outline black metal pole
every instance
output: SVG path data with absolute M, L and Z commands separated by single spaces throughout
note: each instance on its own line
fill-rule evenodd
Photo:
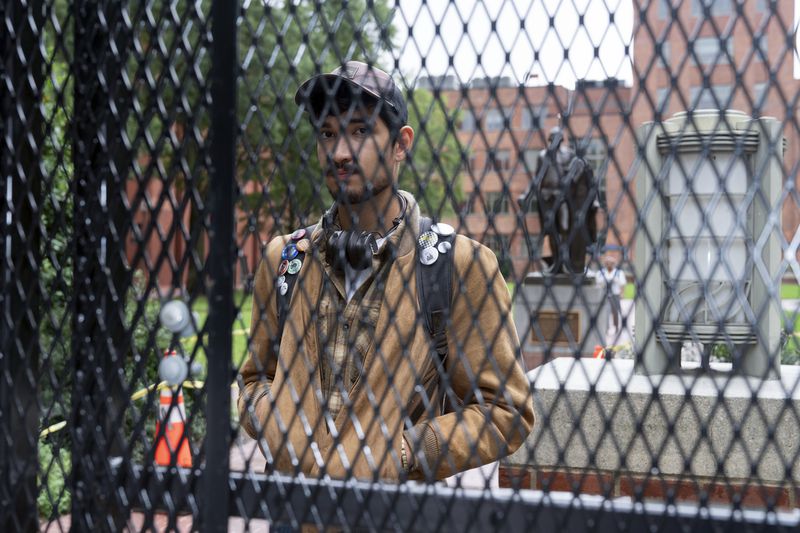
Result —
M 212 108 L 211 115 L 211 145 L 210 236 L 209 267 L 210 279 L 208 368 L 206 386 L 206 400 L 207 432 L 205 444 L 206 460 L 203 478 L 203 493 L 202 530 L 219 532 L 228 531 L 229 453 L 232 432 L 230 417 L 230 384 L 233 376 L 232 367 L 233 284 L 234 250 L 234 198 L 236 119 L 236 16 L 238 3 L 227 0 L 214 0 L 211 7 L 212 52 L 211 83 Z
M 2 315 L 0 319 L 0 456 L 0 531 L 32 531 L 38 529 L 37 501 L 39 407 L 38 388 L 40 354 L 39 329 L 42 315 L 40 290 L 42 181 L 40 155 L 44 140 L 40 101 L 44 75 L 42 51 L 43 3 L 38 1 L 24 3 L 9 1 L 0 4 L 0 23 L 6 28 L 0 41 L 2 68 L 0 75 L 0 97 L 2 101 L 2 155 L 0 162 L 2 185 L 0 207 L 2 238 L 0 277 L 2 281 Z
M 130 38 L 130 30 L 124 21 L 118 0 L 96 2 L 83 0 L 73 5 L 75 24 L 73 154 L 75 178 L 73 182 L 74 206 L 73 354 L 74 376 L 71 429 L 72 443 L 72 526 L 77 531 L 90 531 L 100 526 L 120 531 L 128 519 L 127 498 L 120 497 L 119 490 L 124 484 L 119 476 L 110 475 L 110 467 L 123 453 L 124 410 L 127 403 L 123 369 L 129 352 L 131 333 L 125 328 L 125 299 L 131 277 L 124 261 L 124 237 L 129 217 L 122 198 L 131 156 L 121 140 L 131 96 L 121 80 Z

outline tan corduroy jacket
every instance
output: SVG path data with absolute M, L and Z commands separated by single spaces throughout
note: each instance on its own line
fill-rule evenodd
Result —
M 279 349 L 275 345 L 277 322 L 276 280 L 282 250 L 290 236 L 277 237 L 267 245 L 265 255 L 256 273 L 251 334 L 251 354 L 240 369 L 242 385 L 238 405 L 243 429 L 260 442 L 270 469 L 290 474 L 394 480 L 402 478 L 401 439 L 404 434 L 412 447 L 416 466 L 409 474 L 410 479 L 440 479 L 496 460 L 516 451 L 533 427 L 534 415 L 529 383 L 517 358 L 519 341 L 510 313 L 510 295 L 493 252 L 465 236 L 455 237 L 453 291 L 446 366 L 450 385 L 461 406 L 443 414 L 428 401 L 429 384 L 439 382 L 429 336 L 418 308 L 415 271 L 417 267 L 416 239 L 419 226 L 419 209 L 413 198 L 405 192 L 409 205 L 396 259 L 388 277 L 371 348 L 367 352 L 363 373 L 349 392 L 349 403 L 333 421 L 325 411 L 320 390 L 319 347 L 314 320 L 324 271 L 320 249 L 307 253 L 293 290 L 289 312 Z M 420 402 L 430 407 L 418 420 L 407 421 Z M 312 235 L 313 246 L 324 246 L 320 224 Z

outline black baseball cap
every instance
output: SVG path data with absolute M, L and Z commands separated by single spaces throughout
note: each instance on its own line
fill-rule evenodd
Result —
M 342 91 L 348 91 L 350 95 L 358 97 L 365 95 L 369 98 L 384 102 L 389 110 L 402 125 L 407 124 L 408 114 L 406 103 L 401 92 L 389 74 L 375 67 L 362 62 L 354 61 L 349 61 L 327 74 L 320 74 L 305 81 L 297 90 L 295 96 L 295 103 L 300 106 L 310 107 L 318 111 L 326 98 L 333 98 Z

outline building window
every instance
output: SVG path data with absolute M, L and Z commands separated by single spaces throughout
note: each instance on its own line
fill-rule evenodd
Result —
M 547 106 L 541 105 L 536 106 L 532 105 L 533 106 L 527 106 L 522 109 L 522 114 L 521 129 L 526 131 L 539 130 L 546 119 L 547 113 Z
M 486 117 L 485 126 L 487 131 L 500 131 L 505 127 L 504 116 L 503 110 L 497 108 L 493 108 L 488 110 Z
M 499 257 L 503 256 L 506 257 L 510 255 L 510 235 L 485 234 L 484 244 L 494 252 Z
M 486 214 L 504 214 L 509 213 L 509 207 L 508 196 L 501 191 L 484 192 L 485 206 Z
M 661 45 L 661 52 L 660 56 L 657 52 L 658 59 L 658 63 L 661 67 L 665 68 L 669 67 L 671 48 L 669 42 L 663 42 Z
M 729 57 L 733 57 L 733 40 L 729 38 L 707 37 L 701 37 L 694 40 L 693 46 L 696 57 L 692 56 L 694 61 L 702 65 L 729 63 Z M 727 51 L 727 55 L 722 47 L 723 43 Z
M 755 109 L 762 109 L 766 103 L 765 98 L 766 94 L 769 89 L 769 82 L 763 82 L 754 84 L 752 96 L 753 100 L 753 105 Z
M 463 162 L 465 172 L 470 173 L 474 171 L 476 167 L 475 165 L 476 161 L 476 154 L 470 154 Z
M 667 111 L 669 107 L 668 101 L 670 94 L 670 87 L 659 87 L 656 92 L 656 110 L 657 110 L 663 113 Z
M 657 15 L 659 20 L 666 20 L 669 18 L 671 9 L 671 0 L 658 0 Z
M 735 12 L 733 0 L 692 0 L 692 14 L 695 16 L 703 16 L 705 6 L 709 7 L 711 16 L 718 16 L 733 15 Z
M 486 160 L 486 169 L 489 171 L 501 172 L 511 170 L 511 154 L 509 150 L 496 150 L 488 152 L 488 156 Z
M 583 157 L 592 169 L 595 176 L 599 176 L 604 168 L 608 153 L 607 146 L 601 138 L 592 138 L 585 145 L 582 151 L 583 153 Z
M 694 87 L 690 88 L 690 100 L 689 104 L 695 109 L 727 109 L 731 103 L 729 102 L 733 89 L 731 85 L 715 85 L 710 88 Z
M 757 61 L 763 61 L 763 57 L 768 57 L 768 42 L 765 35 L 763 33 L 755 36 L 754 41 L 754 59 Z
M 463 110 L 461 117 L 461 131 L 472 132 L 476 130 L 476 119 L 474 113 L 470 110 Z
M 524 162 L 527 168 L 525 170 L 531 174 L 534 174 L 537 170 L 538 158 L 540 150 L 536 149 L 526 149 L 523 153 Z

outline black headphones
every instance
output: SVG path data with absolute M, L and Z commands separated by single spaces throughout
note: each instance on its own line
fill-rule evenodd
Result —
M 337 271 L 344 271 L 346 263 L 350 265 L 354 270 L 363 270 L 372 266 L 372 256 L 378 252 L 378 246 L 375 232 L 358 232 L 350 230 L 345 231 L 338 228 L 334 221 L 337 205 L 335 203 L 322 218 L 326 235 L 326 245 L 325 254 L 327 262 Z M 407 204 L 405 197 L 398 193 L 397 196 L 400 200 L 402 205 L 401 213 L 393 220 L 393 226 L 387 234 L 396 229 L 406 214 Z

